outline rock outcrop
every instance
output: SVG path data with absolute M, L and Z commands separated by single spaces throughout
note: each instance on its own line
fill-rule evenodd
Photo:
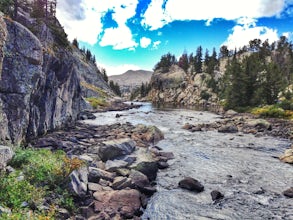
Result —
M 78 49 L 70 45 L 64 37 L 68 45 L 63 45 L 59 42 L 60 33 L 65 34 L 61 26 L 57 20 L 47 25 L 43 22 L 29 17 L 29 14 L 20 10 L 19 20 L 21 23 L 0 16 L 0 124 L 0 143 L 7 144 L 18 144 L 25 141 L 75 122 L 79 113 L 85 108 L 89 106 L 84 102 L 84 97 L 91 96 L 103 96 L 105 93 L 112 94 L 107 84 L 103 79 L 97 68 L 94 64 L 82 59 L 83 55 Z M 53 31 L 50 25 L 54 27 Z
M 212 89 L 207 86 L 208 81 L 211 76 L 205 73 L 195 74 L 187 73 L 181 68 L 177 65 L 172 65 L 168 72 L 163 73 L 160 69 L 154 72 L 151 79 L 151 86 L 152 88 L 149 94 L 151 100 L 155 103 L 161 104 L 184 105 L 189 106 L 208 105 L 217 103 L 218 99 L 216 94 L 212 92 Z

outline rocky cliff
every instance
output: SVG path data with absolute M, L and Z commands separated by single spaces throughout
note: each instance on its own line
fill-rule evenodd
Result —
M 168 72 L 162 72 L 160 69 L 154 72 L 151 79 L 151 86 L 152 88 L 149 94 L 150 99 L 155 103 L 160 104 L 184 105 L 189 106 L 208 105 L 217 103 L 218 99 L 216 94 L 212 92 L 212 89 L 207 86 L 209 80 L 211 76 L 209 74 L 203 73 L 197 74 L 187 73 L 181 68 L 177 65 L 172 65 Z
M 100 96 L 104 94 L 104 90 L 111 94 L 109 87 L 102 78 L 100 73 L 95 65 L 84 60 L 80 51 L 65 41 L 69 45 L 62 45 L 62 41 L 59 38 L 63 30 L 57 20 L 54 23 L 54 29 L 42 21 L 30 18 L 30 16 L 21 10 L 18 17 L 18 22 L 0 16 L 0 99 L 0 143 L 8 143 L 17 144 L 56 129 L 63 127 L 76 121 L 79 113 L 87 106 L 83 98 L 85 96 Z

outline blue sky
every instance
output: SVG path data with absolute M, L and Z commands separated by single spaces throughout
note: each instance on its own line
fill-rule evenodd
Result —
M 179 57 L 184 52 L 195 53 L 197 47 L 201 46 L 211 52 L 214 46 L 217 50 L 223 45 L 227 45 L 231 49 L 242 47 L 253 39 L 258 38 L 272 42 L 277 40 L 280 36 L 285 35 L 289 40 L 293 40 L 293 0 L 63 0 L 57 3 L 57 17 L 64 27 L 70 41 L 77 37 L 80 45 L 90 49 L 95 54 L 98 66 L 106 69 L 109 75 L 121 74 L 130 69 L 135 70 L 139 69 L 152 70 L 163 54 L 170 52 Z

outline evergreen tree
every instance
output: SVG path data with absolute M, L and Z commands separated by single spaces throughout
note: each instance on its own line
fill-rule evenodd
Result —
M 185 51 L 179 59 L 178 65 L 187 73 L 189 65 L 188 56 L 186 52 Z
M 228 57 L 230 52 L 229 51 L 226 45 L 222 45 L 224 46 L 221 46 L 219 56 L 219 58 L 224 58 Z
M 202 73 L 202 56 L 203 56 L 202 52 L 202 48 L 203 47 L 199 46 L 196 51 L 195 59 L 194 68 L 196 73 Z
M 89 61 L 91 61 L 92 55 L 90 50 L 88 48 L 86 51 L 86 59 Z
M 165 73 L 169 71 L 169 69 L 172 65 L 177 63 L 175 56 L 175 55 L 170 54 L 172 53 L 167 53 L 167 54 L 162 56 L 159 62 L 155 65 L 154 70 L 155 71 L 161 69 L 162 73 Z
M 77 48 L 79 48 L 79 44 L 76 38 L 74 38 L 72 42 L 73 45 Z
M 101 72 L 103 76 L 103 79 L 106 80 L 104 81 L 108 83 L 108 77 L 106 71 L 106 69 L 102 68 Z

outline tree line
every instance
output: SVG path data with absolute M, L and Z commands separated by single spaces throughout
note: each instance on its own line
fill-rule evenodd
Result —
M 3 13 L 16 19 L 19 7 L 21 7 L 26 10 L 31 12 L 31 16 L 35 18 L 47 18 L 45 19 L 51 18 L 55 18 L 56 13 L 57 1 L 58 0 L 35 0 L 31 1 L 25 0 L 0 0 L 0 9 Z
M 218 55 L 214 47 L 211 55 L 206 48 L 204 55 L 201 45 L 198 47 L 195 54 L 184 52 L 178 60 L 170 53 L 163 55 L 158 63 L 154 67 L 154 71 L 159 71 L 163 73 L 168 72 L 171 66 L 175 64 L 179 66 L 188 74 L 196 74 L 205 72 L 211 75 L 211 79 L 207 83 L 210 88 L 224 101 L 227 108 L 244 108 L 248 106 L 252 107 L 260 105 L 273 104 L 277 103 L 281 92 L 286 99 L 293 99 L 292 91 L 288 90 L 288 86 L 293 84 L 293 46 L 284 35 L 279 40 L 270 44 L 268 40 L 263 41 L 256 39 L 249 41 L 249 44 L 237 50 L 228 50 L 227 46 L 222 46 Z M 219 69 L 220 60 L 227 60 L 226 71 L 219 80 L 216 76 L 216 73 Z M 158 89 L 161 85 L 157 82 L 150 86 Z

